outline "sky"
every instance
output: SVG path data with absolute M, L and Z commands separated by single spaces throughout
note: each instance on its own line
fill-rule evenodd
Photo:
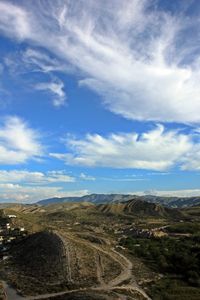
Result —
M 93 193 L 122 193 L 185 196 L 200 196 L 200 27 L 200 0 L 112 0 L 108 1 L 104 0 L 0 0 L 0 202 L 25 202 L 30 203 L 50 197 L 81 196 Z

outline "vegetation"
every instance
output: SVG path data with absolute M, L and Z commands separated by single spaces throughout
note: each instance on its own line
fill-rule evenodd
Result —
M 182 222 L 184 223 L 179 223 L 172 225 L 171 225 L 166 228 L 169 233 L 179 233 L 188 234 L 186 233 L 193 234 L 200 234 L 200 223 L 194 222 Z
M 194 235 L 188 238 L 182 237 L 177 239 L 168 237 L 160 238 L 133 238 L 129 237 L 121 240 L 121 245 L 127 247 L 132 255 L 143 258 L 148 265 L 154 270 L 165 275 L 164 279 L 153 285 L 149 286 L 150 292 L 154 298 L 152 299 L 197 299 L 200 295 L 200 290 L 197 288 L 200 287 L 200 235 Z M 187 298 L 185 297 L 190 293 L 194 294 L 194 297 Z

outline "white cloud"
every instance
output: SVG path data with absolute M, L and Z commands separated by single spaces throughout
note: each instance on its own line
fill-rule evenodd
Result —
M 83 139 L 70 138 L 66 141 L 68 150 L 69 152 L 65 154 L 57 153 L 50 153 L 51 156 L 65 161 L 66 164 L 79 165 L 94 167 L 98 166 L 102 167 L 123 168 L 127 168 L 150 169 L 159 171 L 166 170 L 173 167 L 177 164 L 181 165 L 181 167 L 189 169 L 190 157 L 194 157 L 195 162 L 199 167 L 199 161 L 195 154 L 199 151 L 200 153 L 200 144 L 195 145 L 192 139 L 192 135 L 182 133 L 177 130 L 165 130 L 164 126 L 158 124 L 157 127 L 151 131 L 145 132 L 140 135 L 136 133 L 129 133 L 111 134 L 106 137 L 96 134 L 89 134 Z
M 139 177 L 141 178 L 136 177 L 132 178 L 127 176 L 128 177 L 123 178 L 115 177 L 101 177 L 97 179 L 105 181 L 118 182 L 131 182 L 142 181 L 146 181 L 149 179 L 143 178 Z
M 179 12 L 176 16 L 158 9 L 158 6 L 152 5 L 153 1 L 134 0 L 124 1 L 77 1 L 54 1 L 47 6 L 45 1 L 33 3 L 29 1 L 12 4 L 6 1 L 0 2 L 0 12 L 2 17 L 0 21 L 0 29 L 6 34 L 21 40 L 25 40 L 35 46 L 43 47 L 66 63 L 74 66 L 75 70 L 79 70 L 80 85 L 84 85 L 95 90 L 103 96 L 105 106 L 112 111 L 130 119 L 187 122 L 200 122 L 200 88 L 199 84 L 200 78 L 199 58 L 197 54 L 199 50 L 198 39 L 196 35 L 200 20 L 196 16 L 184 15 L 186 12 Z
M 5 119 L 4 123 L 0 125 L 0 164 L 17 164 L 26 162 L 29 159 L 36 159 L 42 155 L 42 146 L 39 141 L 40 136 L 38 132 L 30 128 L 24 121 L 17 117 L 9 117 Z
M 51 183 L 70 182 L 74 182 L 75 178 L 66 174 L 64 171 L 49 171 L 45 173 L 43 172 L 34 172 L 23 170 L 9 170 L 11 171 L 4 170 L 0 170 L 0 183 L 6 183 L 8 182 L 13 184 L 14 183 L 22 183 L 22 182 L 26 184 L 35 184 L 39 185 L 47 183 Z
M 167 197 L 193 197 L 200 196 L 200 189 L 183 189 L 181 190 L 167 190 L 169 191 L 154 190 L 143 192 L 134 192 L 131 194 L 144 195 L 151 195 Z
M 47 73 L 47 74 L 52 72 L 59 71 L 66 71 L 67 67 L 67 65 L 63 63 L 62 63 L 56 58 L 51 56 L 44 51 L 33 48 L 27 48 L 26 50 L 22 51 L 22 50 L 16 53 L 9 53 L 5 56 L 3 61 L 4 63 L 8 68 L 11 73 L 15 75 L 21 74 L 38 72 Z M 68 69 L 70 70 L 69 66 Z
M 27 48 L 22 54 L 22 59 L 21 63 L 26 66 L 27 71 L 36 72 L 41 72 L 48 73 L 54 71 L 62 71 L 66 70 L 67 66 L 60 63 L 60 61 L 54 57 L 50 57 L 47 53 L 31 48 Z
M 94 181 L 97 179 L 95 177 L 88 175 L 84 173 L 82 173 L 81 172 L 80 177 L 82 180 L 90 181 Z
M 65 103 L 67 97 L 64 91 L 64 85 L 62 81 L 57 79 L 56 80 L 49 82 L 45 82 L 36 84 L 35 87 L 37 90 L 48 91 L 52 93 L 53 97 L 53 105 L 57 107 L 63 106 Z
M 1 1 L 0 5 L 1 17 L 0 27 L 0 31 L 11 37 L 14 37 L 20 40 L 31 37 L 30 36 L 31 32 L 29 15 L 28 14 L 24 9 L 17 6 L 8 2 Z
M 12 184 L 0 184 L 0 194 L 1 202 L 22 202 L 29 203 L 48 198 L 55 197 L 64 197 L 73 196 L 71 197 L 82 196 L 89 194 L 88 190 L 76 190 L 68 191 L 70 190 L 65 190 L 61 187 L 43 186 L 36 187 Z

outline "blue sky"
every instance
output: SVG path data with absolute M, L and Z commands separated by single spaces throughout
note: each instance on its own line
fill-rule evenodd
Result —
M 165 1 L 151 0 L 98 1 L 68 0 L 2 1 L 0 3 L 0 180 L 0 198 L 2 202 L 7 201 L 32 202 L 45 198 L 56 196 L 75 196 L 93 193 L 121 193 L 169 195 L 187 196 L 200 194 L 200 30 L 200 1 L 184 0 Z

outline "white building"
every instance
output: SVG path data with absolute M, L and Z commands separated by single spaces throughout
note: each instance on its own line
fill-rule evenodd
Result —
M 8 215 L 8 218 L 16 218 L 16 215 Z

